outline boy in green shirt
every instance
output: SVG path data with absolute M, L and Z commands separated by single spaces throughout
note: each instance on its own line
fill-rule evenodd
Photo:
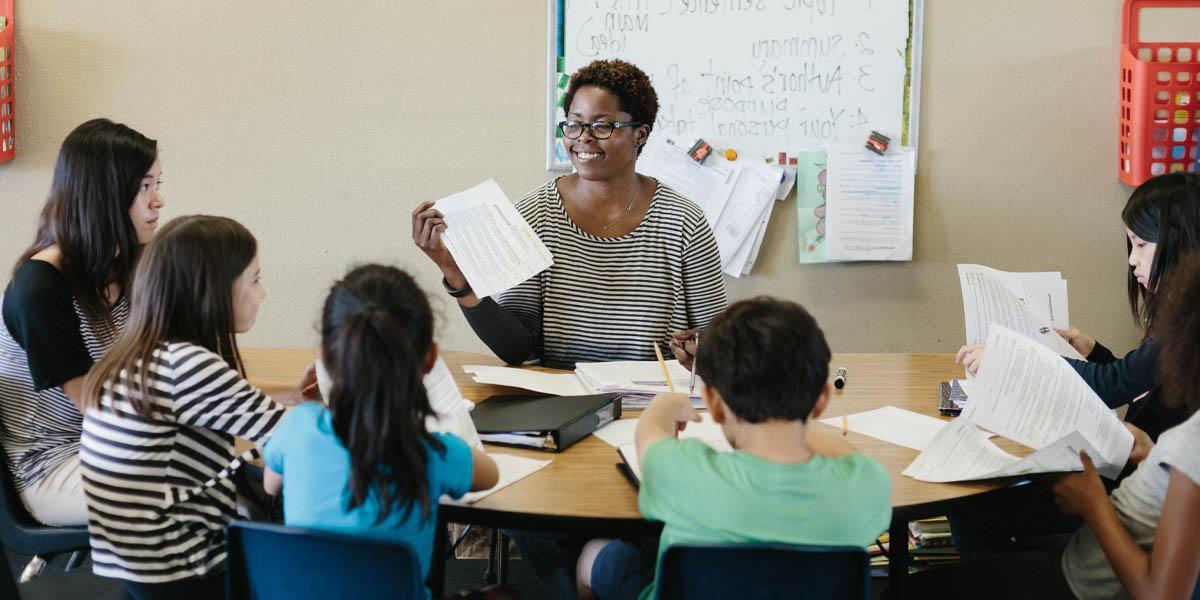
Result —
M 807 421 L 820 415 L 829 403 L 831 387 L 828 382 L 830 351 L 816 321 L 798 304 L 762 297 L 733 304 L 710 323 L 696 359 L 696 372 L 706 383 L 701 392 L 714 421 L 720 424 L 734 451 L 722 454 L 697 439 L 676 440 L 677 431 L 700 417 L 683 394 L 658 395 L 640 417 L 635 438 L 642 473 L 638 504 L 645 517 L 665 523 L 657 554 L 625 541 L 593 540 L 586 545 L 579 560 L 578 577 L 581 597 L 608 600 L 653 597 L 656 559 L 672 544 L 769 542 L 792 544 L 868 546 L 887 526 L 890 519 L 890 479 L 882 466 L 840 439 L 808 430 Z

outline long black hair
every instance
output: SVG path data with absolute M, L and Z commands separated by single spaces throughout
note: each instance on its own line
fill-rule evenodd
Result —
M 153 353 L 163 341 L 191 342 L 216 353 L 244 377 L 245 371 L 236 342 L 233 296 L 235 282 L 257 255 L 257 241 L 246 228 L 232 219 L 214 216 L 194 215 L 176 218 L 167 223 L 148 245 L 133 277 L 129 322 L 116 343 L 90 371 L 84 383 L 84 406 L 97 407 L 105 383 L 116 384 L 122 370 L 126 370 L 130 393 L 126 395 L 138 413 L 149 418 L 154 416 L 154 399 L 136 391 L 149 389 L 146 384 L 153 370 L 142 365 L 153 365 Z
M 433 316 L 427 297 L 409 275 L 394 267 L 371 264 L 355 268 L 333 286 L 325 302 L 322 319 L 322 358 L 332 380 L 329 403 L 334 431 L 349 452 L 351 464 L 349 510 L 361 505 L 374 493 L 380 506 L 377 523 L 381 522 L 396 508 L 403 505 L 405 518 L 419 502 L 423 519 L 429 519 L 431 503 L 426 467 L 427 449 L 441 453 L 446 449 L 425 427 L 426 418 L 434 414 L 423 381 L 427 356 L 433 342 Z
M 51 190 L 43 208 L 35 240 L 15 264 L 14 272 L 31 257 L 47 247 L 57 244 L 62 256 L 61 270 L 69 283 L 80 308 L 91 325 L 101 331 L 116 332 L 107 295 L 109 285 L 117 283 L 121 296 L 125 295 L 140 252 L 136 230 L 129 216 L 129 210 L 137 196 L 141 182 L 157 158 L 157 142 L 126 126 L 106 119 L 94 119 L 77 126 L 63 142 L 56 162 Z
M 1160 285 L 1185 255 L 1200 249 L 1200 173 L 1169 173 L 1152 178 L 1135 189 L 1122 212 L 1122 220 L 1128 229 L 1145 241 L 1158 244 L 1145 288 L 1139 284 L 1131 266 L 1127 278 L 1127 289 L 1131 312 L 1138 325 L 1148 333 L 1158 311 Z M 1132 242 L 1126 239 L 1127 252 L 1132 251 Z

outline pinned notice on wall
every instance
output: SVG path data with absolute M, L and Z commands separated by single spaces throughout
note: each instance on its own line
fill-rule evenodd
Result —
M 801 263 L 845 261 L 903 261 L 912 260 L 914 194 L 916 155 L 912 148 L 890 150 L 881 156 L 860 147 L 803 152 L 797 157 L 797 216 L 799 259 Z
M 688 157 L 686 146 L 678 140 L 665 136 L 652 136 L 638 160 L 637 172 L 655 178 L 694 202 L 700 207 L 716 238 L 723 271 L 730 276 L 737 277 L 750 273 L 765 235 L 777 190 L 785 180 L 784 168 L 762 162 L 743 160 L 729 161 L 718 155 L 712 155 L 701 164 Z

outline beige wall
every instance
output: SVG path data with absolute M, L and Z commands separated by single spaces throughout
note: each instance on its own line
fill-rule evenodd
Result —
M 57 146 L 74 125 L 97 115 L 121 120 L 160 141 L 168 216 L 209 212 L 238 218 L 257 234 L 269 296 L 245 345 L 297 346 L 315 343 L 316 314 L 328 285 L 353 262 L 390 261 L 415 272 L 442 310 L 440 341 L 450 349 L 483 349 L 439 288 L 437 272 L 409 242 L 409 213 L 414 204 L 495 177 L 513 198 L 543 181 L 545 0 L 309 3 L 279 0 L 246 2 L 43 0 L 18 3 L 17 78 L 19 158 L 0 167 L 0 279 L 32 236 L 36 213 L 48 189 Z M 911 263 L 800 266 L 797 261 L 794 207 L 776 212 L 753 276 L 726 281 L 732 299 L 767 293 L 796 299 L 815 313 L 838 351 L 953 351 L 964 336 L 955 263 L 977 262 L 1008 270 L 1061 270 L 1070 283 L 1072 321 L 1121 350 L 1137 341 L 1124 297 L 1124 250 L 1119 212 L 1129 191 L 1116 182 L 1117 57 L 1121 3 L 1117 0 L 926 0 L 915 258 Z

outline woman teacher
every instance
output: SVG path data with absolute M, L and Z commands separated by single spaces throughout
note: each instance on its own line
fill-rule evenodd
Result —
M 473 330 L 498 357 L 512 365 L 539 358 L 544 366 L 572 369 L 576 362 L 654 359 L 652 344 L 668 343 L 674 333 L 705 326 L 727 303 L 716 240 L 699 207 L 657 180 L 634 172 L 636 160 L 652 129 L 658 108 L 657 96 L 646 74 L 630 63 L 612 60 L 593 62 L 573 74 L 564 97 L 566 120 L 560 123 L 566 151 L 576 172 L 549 181 L 519 201 L 516 207 L 554 256 L 553 266 L 495 298 L 478 298 L 440 238 L 446 223 L 430 201 L 417 206 L 412 218 L 414 242 L 441 268 L 445 290 L 456 298 Z

